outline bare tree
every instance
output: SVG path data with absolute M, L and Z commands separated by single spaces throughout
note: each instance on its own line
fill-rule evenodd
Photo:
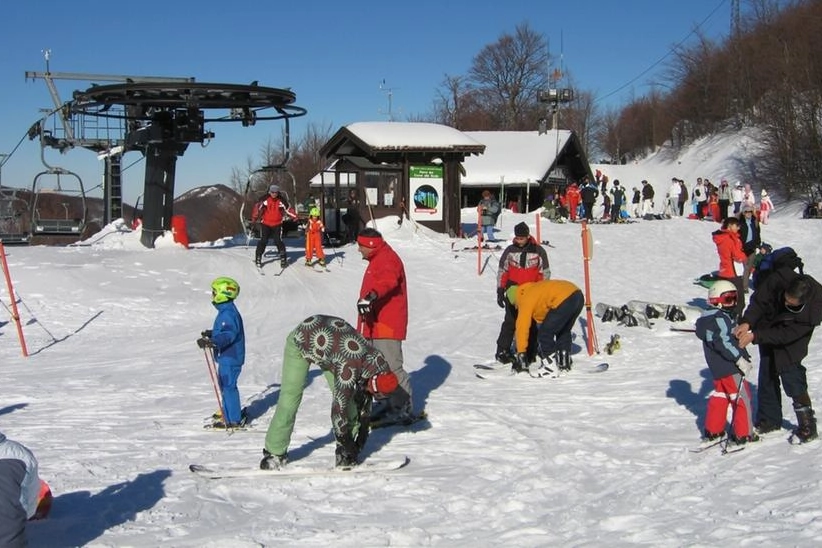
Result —
M 517 26 L 513 35 L 505 33 L 495 43 L 485 46 L 473 60 L 469 73 L 471 83 L 477 90 L 487 113 L 491 113 L 496 117 L 497 129 L 508 130 L 529 129 L 534 127 L 536 120 L 532 119 L 536 110 L 538 92 L 547 87 L 549 81 L 548 68 L 550 59 L 545 38 L 532 30 L 526 22 Z

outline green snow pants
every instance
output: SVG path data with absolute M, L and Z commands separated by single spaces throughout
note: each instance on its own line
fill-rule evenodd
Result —
M 274 455 L 281 455 L 286 454 L 296 421 L 296 415 L 300 405 L 308 377 L 309 363 L 303 356 L 294 341 L 294 331 L 286 337 L 283 361 L 280 391 L 275 412 L 267 431 L 265 441 L 265 449 Z M 359 428 L 358 410 L 352 401 L 347 410 L 353 438 L 356 439 Z M 334 376 L 332 372 L 323 371 L 323 375 L 328 383 L 333 397 L 334 387 Z

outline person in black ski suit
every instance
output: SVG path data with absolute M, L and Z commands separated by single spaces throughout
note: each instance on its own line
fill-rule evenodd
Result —
M 587 221 L 592 223 L 593 219 L 593 210 L 594 204 L 599 194 L 597 187 L 597 185 L 592 182 L 586 177 L 583 180 L 583 184 L 580 190 L 581 197 L 584 209 L 584 214 Z
M 782 412 L 780 382 L 785 392 L 792 400 L 798 424 L 794 434 L 799 441 L 804 442 L 817 437 L 817 426 L 809 394 L 805 366 L 800 362 L 807 356 L 809 343 L 815 328 L 822 323 L 822 286 L 810 276 L 798 273 L 786 266 L 776 269 L 757 285 L 748 307 L 733 334 L 738 338 L 740 347 L 744 348 L 749 344 L 759 345 L 760 358 L 758 381 L 758 408 L 756 424 L 758 434 L 781 430 Z

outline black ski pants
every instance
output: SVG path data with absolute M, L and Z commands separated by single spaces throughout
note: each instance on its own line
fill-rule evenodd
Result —
M 282 225 L 271 226 L 263 224 L 261 224 L 260 233 L 260 238 L 255 250 L 255 257 L 258 262 L 261 260 L 267 246 L 269 238 L 271 238 L 278 251 L 280 258 L 284 258 L 286 255 L 286 250 L 285 245 L 282 239 Z

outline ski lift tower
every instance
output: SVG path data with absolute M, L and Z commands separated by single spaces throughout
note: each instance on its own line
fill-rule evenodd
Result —
M 293 105 L 297 95 L 291 90 L 259 86 L 256 81 L 248 85 L 170 81 L 130 82 L 91 87 L 84 91 L 75 91 L 70 106 L 72 113 L 93 117 L 122 119 L 126 124 L 124 150 L 140 150 L 146 158 L 141 242 L 147 247 L 152 248 L 157 237 L 171 228 L 177 156 L 182 156 L 190 142 L 202 143 L 215 136 L 204 128 L 206 123 L 240 122 L 245 128 L 263 120 L 287 120 L 306 114 L 306 109 Z M 207 113 L 221 110 L 226 112 L 213 115 Z
M 103 223 L 108 225 L 112 220 L 122 217 L 122 193 L 121 162 L 125 141 L 125 126 L 121 123 L 92 124 L 92 120 L 71 111 L 70 104 L 62 102 L 54 80 L 68 80 L 92 82 L 137 82 L 141 83 L 158 82 L 176 82 L 183 83 L 196 81 L 193 77 L 168 77 L 96 74 L 67 72 L 50 72 L 50 62 L 51 50 L 47 49 L 43 51 L 46 64 L 46 72 L 26 71 L 24 78 L 34 80 L 41 79 L 45 81 L 55 107 L 45 117 L 34 124 L 29 131 L 29 139 L 40 137 L 41 147 L 50 147 L 63 151 L 76 147 L 85 148 L 94 152 L 104 161 L 104 202 Z M 51 117 L 55 118 L 52 130 L 47 128 L 47 120 Z

